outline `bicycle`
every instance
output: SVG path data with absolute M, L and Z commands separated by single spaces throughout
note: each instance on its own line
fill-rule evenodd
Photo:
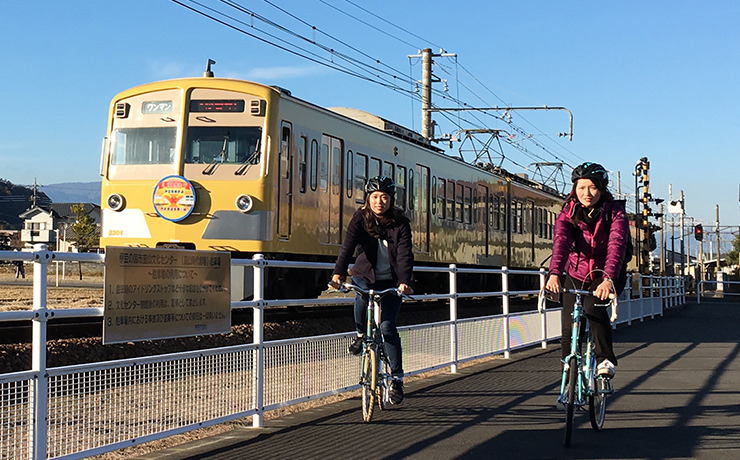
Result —
M 378 292 L 372 289 L 366 290 L 349 283 L 344 283 L 340 289 L 341 292 L 354 291 L 368 296 L 367 309 L 367 326 L 363 348 L 360 372 L 360 384 L 362 391 L 362 415 L 365 422 L 371 422 L 376 401 L 380 410 L 384 410 L 390 402 L 390 385 L 392 378 L 390 371 L 390 365 L 383 344 L 383 338 L 379 327 L 381 315 L 381 299 L 387 295 L 392 294 L 407 298 L 411 298 L 403 293 L 397 288 L 389 288 Z
M 585 317 L 584 309 L 581 297 L 585 295 L 595 295 L 590 291 L 575 289 L 563 289 L 562 293 L 570 293 L 575 295 L 575 300 L 572 317 L 573 321 L 570 352 L 563 361 L 563 368 L 558 405 L 564 405 L 566 422 L 563 443 L 566 447 L 570 446 L 574 423 L 574 417 L 575 409 L 583 410 L 587 404 L 592 429 L 599 432 L 603 427 L 606 413 L 607 395 L 613 393 L 610 376 L 596 376 L 596 361 L 594 340 Z M 617 303 L 616 295 L 610 293 L 609 302 L 612 306 L 611 323 L 616 320 Z M 585 355 L 581 351 L 582 346 L 581 328 L 585 320 Z M 540 295 L 539 310 L 543 311 L 544 301 L 546 296 Z

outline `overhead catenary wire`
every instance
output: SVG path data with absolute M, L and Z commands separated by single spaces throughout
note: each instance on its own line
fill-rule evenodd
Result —
M 269 5 L 309 29 L 313 34 L 317 33 L 339 45 L 335 48 L 322 43 L 314 37 L 309 37 L 247 8 L 232 0 L 218 0 L 223 4 L 248 17 L 253 23 L 255 19 L 289 37 L 295 41 L 287 40 L 234 16 L 195 0 L 171 0 L 175 3 L 218 23 L 267 44 L 314 63 L 387 88 L 409 97 L 412 105 L 422 97 L 413 90 L 416 80 L 382 61 L 312 24 L 269 0 L 263 0 Z M 506 124 L 522 138 L 518 139 L 503 138 L 506 143 L 531 159 L 538 161 L 546 161 L 545 155 L 567 163 L 556 153 L 522 128 L 509 120 L 490 112 L 483 115 Z M 454 79 L 457 84 L 457 96 L 453 96 L 433 88 L 433 92 L 439 100 L 451 102 L 462 107 L 471 107 L 459 96 L 461 87 L 480 100 L 485 101 L 476 91 L 461 81 L 457 68 L 461 69 L 503 104 L 507 104 L 462 65 L 456 58 Z M 317 1 L 383 34 L 404 44 L 419 49 L 424 46 L 417 46 L 324 0 Z M 458 113 L 455 118 L 443 113 L 441 117 L 458 130 L 462 130 L 464 124 L 481 128 L 488 124 L 478 115 L 464 116 Z M 350 0 L 344 1 L 366 14 L 402 32 L 426 43 L 431 42 L 391 22 Z M 328 54 L 329 58 L 318 54 L 296 44 L 295 40 L 317 47 Z M 550 141 L 554 141 L 526 119 L 520 117 Z M 540 153 L 533 151 L 521 144 L 526 141 L 535 146 Z M 519 163 L 506 158 L 518 167 L 527 168 Z M 449 72 L 443 65 L 436 63 L 442 71 Z M 565 149 L 562 145 L 555 143 L 558 148 Z M 345 47 L 349 52 L 336 49 Z M 432 104 L 432 107 L 439 108 L 439 104 Z

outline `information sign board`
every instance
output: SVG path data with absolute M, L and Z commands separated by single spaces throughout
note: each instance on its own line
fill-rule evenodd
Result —
M 230 254 L 226 252 L 120 247 L 106 247 L 103 340 L 104 344 L 231 332 L 230 305 Z

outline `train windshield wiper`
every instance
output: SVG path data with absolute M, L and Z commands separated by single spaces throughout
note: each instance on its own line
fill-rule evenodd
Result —
M 260 145 L 261 139 L 258 138 L 256 143 L 254 152 L 247 158 L 245 160 L 239 168 L 235 171 L 234 175 L 240 175 L 244 173 L 248 167 L 259 162 L 256 161 L 259 157 L 260 151 Z
M 229 139 L 228 135 L 224 137 L 222 149 L 221 151 L 212 161 L 202 172 L 203 175 L 211 175 L 215 171 L 217 163 L 223 163 L 226 157 L 227 153 L 227 146 Z

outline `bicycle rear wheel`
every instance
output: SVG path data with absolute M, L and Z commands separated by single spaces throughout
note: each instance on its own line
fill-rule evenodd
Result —
M 605 416 L 607 401 L 607 395 L 599 392 L 597 388 L 594 388 L 595 393 L 588 397 L 589 407 L 589 414 L 592 428 L 596 431 L 600 431 L 603 427 Z
M 578 374 L 578 367 L 576 358 L 572 357 L 569 362 L 568 381 L 566 388 L 566 393 L 567 399 L 565 402 L 566 422 L 563 441 L 564 446 L 570 446 L 574 422 L 574 416 L 576 397 L 577 393 L 576 390 Z
M 362 413 L 364 422 L 370 422 L 372 417 L 376 397 L 377 381 L 377 357 L 375 348 L 369 348 L 363 353 L 362 374 Z

